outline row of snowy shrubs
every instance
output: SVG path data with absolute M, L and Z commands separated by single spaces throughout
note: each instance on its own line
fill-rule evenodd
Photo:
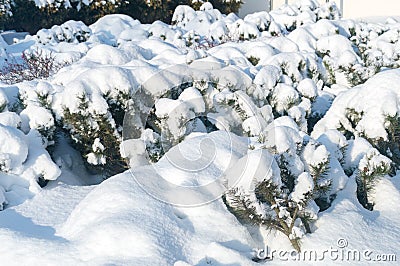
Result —
M 399 111 L 397 105 L 399 90 L 385 83 L 385 79 L 396 80 L 400 77 L 399 71 L 388 71 L 372 77 L 384 67 L 398 67 L 398 22 L 375 25 L 345 20 L 326 20 L 336 16 L 335 9 L 318 6 L 315 1 L 304 1 L 297 5 L 288 6 L 270 13 L 263 12 L 250 15 L 242 20 L 232 14 L 225 16 L 206 3 L 197 12 L 186 6 L 175 9 L 173 26 L 159 22 L 144 24 L 123 15 L 108 16 L 88 27 L 81 23 L 69 22 L 25 39 L 36 43 L 32 49 L 41 49 L 54 54 L 54 60 L 62 62 L 66 60 L 72 63 L 47 80 L 36 80 L 3 87 L 3 92 L 18 87 L 19 102 L 4 96 L 0 108 L 6 130 L 15 130 L 20 138 L 40 133 L 42 157 L 50 159 L 45 149 L 57 144 L 57 132 L 65 131 L 91 169 L 110 176 L 128 167 L 137 167 L 158 161 L 169 149 L 183 140 L 191 132 L 208 132 L 216 130 L 227 130 L 239 135 L 249 137 L 249 157 L 261 151 L 261 163 L 271 167 L 273 175 L 256 177 L 248 183 L 240 183 L 227 193 L 224 200 L 241 220 L 271 227 L 285 234 L 297 250 L 302 234 L 313 232 L 312 223 L 320 210 L 329 208 L 337 192 L 345 187 L 348 177 L 357 179 L 357 198 L 367 210 L 373 207 L 372 187 L 377 178 L 389 173 L 392 167 L 399 167 L 398 143 Z M 34 183 L 42 179 L 52 180 L 59 174 L 53 166 L 43 169 L 32 166 L 37 172 L 26 177 Z M 26 176 L 13 168 L 8 148 L 1 151 L 2 174 Z M 16 164 L 22 169 L 30 169 L 29 156 L 34 150 Z M 376 104 L 375 92 L 379 88 L 382 92 L 381 106 Z M 10 187 L 3 185 L 7 201 Z M 14 135 L 4 133 L 6 143 Z M 364 86 L 352 87 L 365 81 L 370 80 Z M 376 121 L 376 114 L 383 114 Z

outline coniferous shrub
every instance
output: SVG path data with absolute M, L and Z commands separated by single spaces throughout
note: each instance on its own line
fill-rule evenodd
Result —
M 356 176 L 357 188 L 357 197 L 361 205 L 368 210 L 372 210 L 374 205 L 371 199 L 370 195 L 373 190 L 375 186 L 377 181 L 385 175 L 389 174 L 391 167 L 391 161 L 386 157 L 380 154 L 379 151 L 372 147 L 364 156 L 361 160 L 358 167 L 358 171 Z
M 300 241 L 303 235 L 307 233 L 311 233 L 311 223 L 317 219 L 316 215 L 310 209 L 310 203 L 318 197 L 318 195 L 324 194 L 329 185 L 324 185 L 318 184 L 323 175 L 317 176 L 310 175 L 310 173 L 304 172 L 298 176 L 290 176 L 287 168 L 280 165 L 282 185 L 276 184 L 269 180 L 262 181 L 255 185 L 255 199 L 249 195 L 242 193 L 236 188 L 229 191 L 225 197 L 225 201 L 228 206 L 230 211 L 244 224 L 252 224 L 264 227 L 269 230 L 275 230 L 280 232 L 287 236 L 293 247 L 296 251 L 300 251 Z M 261 213 L 256 209 L 263 209 Z
M 0 28 L 4 28 L 7 22 L 10 18 L 12 16 L 11 9 L 11 0 L 0 0 Z
M 239 0 L 192 0 L 190 1 L 191 3 L 190 4 L 194 9 L 199 10 L 202 5 L 206 2 L 210 2 L 214 8 L 219 9 L 222 13 L 226 14 L 233 13 L 237 13 L 243 1 Z
M 75 147 L 82 155 L 87 163 L 86 165 L 93 173 L 103 173 L 106 177 L 123 171 L 126 166 L 125 162 L 121 157 L 119 147 L 121 140 L 120 134 L 117 131 L 113 120 L 110 113 L 102 114 L 93 114 L 88 111 L 89 103 L 86 95 L 82 95 L 78 98 L 79 102 L 79 107 L 77 110 L 73 111 L 68 108 L 64 108 L 64 112 L 62 120 L 62 124 L 64 128 L 69 134 L 73 142 L 72 143 Z
M 246 181 L 241 181 L 226 193 L 224 200 L 231 212 L 244 224 L 251 224 L 263 227 L 269 230 L 281 232 L 287 237 L 295 250 L 300 251 L 300 241 L 305 234 L 312 233 L 312 224 L 317 218 L 318 211 L 327 209 L 331 203 L 333 193 L 331 189 L 332 179 L 329 175 L 330 171 L 330 155 L 325 146 L 313 140 L 306 141 L 292 140 L 292 147 L 282 152 L 281 142 L 270 146 L 270 136 L 265 139 L 265 145 L 264 149 L 268 149 L 273 159 L 270 168 L 266 177 L 254 176 L 254 189 L 246 190 L 245 185 L 240 185 Z M 292 130 L 279 127 L 277 134 L 283 134 Z
M 375 141 L 375 145 L 378 150 L 384 155 L 388 157 L 392 160 L 396 167 L 396 168 L 400 168 L 400 118 L 397 114 L 393 116 L 387 115 L 385 123 L 387 127 L 386 128 L 388 138 L 387 141 L 381 140 Z

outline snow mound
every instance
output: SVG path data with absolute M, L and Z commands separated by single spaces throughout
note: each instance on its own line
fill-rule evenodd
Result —
M 26 199 L 31 197 L 32 193 L 36 193 L 40 191 L 39 180 L 54 180 L 60 176 L 61 172 L 59 168 L 52 160 L 50 156 L 43 146 L 42 137 L 36 130 L 31 130 L 27 136 L 17 128 L 0 124 L 0 171 L 3 181 L 0 182 L 0 190 L 3 184 L 5 191 L 1 193 L 3 201 L 0 204 L 2 207 L 6 202 L 10 206 L 21 203 Z
M 4 113 L 0 113 L 0 124 L 7 126 L 18 128 L 21 126 L 21 119 L 19 115 L 13 112 L 2 112 Z
M 111 45 L 116 43 L 120 35 L 124 30 L 132 28 L 141 23 L 137 20 L 135 20 L 130 17 L 126 15 L 118 14 L 111 15 L 107 15 L 101 18 L 96 22 L 89 27 L 92 32 L 93 36 L 98 40 L 103 43 Z
M 34 37 L 37 41 L 37 42 L 44 45 L 53 44 L 53 45 L 61 42 L 74 43 L 79 43 L 84 42 L 90 38 L 91 32 L 90 28 L 86 26 L 83 22 L 70 20 L 66 22 L 59 26 L 55 25 L 50 29 L 43 29 L 38 31 Z
M 123 51 L 119 49 L 108 45 L 102 44 L 100 44 L 89 50 L 87 54 L 85 59 L 93 61 L 104 65 L 109 64 L 118 65 L 122 65 L 128 62 L 130 58 L 129 58 L 127 54 Z
M 189 197 L 196 198 L 199 202 L 208 200 L 207 192 L 198 193 L 195 188 L 189 193 L 178 195 L 169 182 L 185 186 L 198 184 L 200 178 L 204 181 L 208 182 L 218 176 L 218 172 L 223 171 L 226 154 L 233 153 L 232 164 L 246 151 L 246 147 L 240 138 L 232 136 L 233 146 L 226 146 L 227 132 L 215 132 L 209 136 L 205 135 L 192 137 L 168 152 L 161 161 L 152 166 L 146 166 L 137 168 L 111 178 L 105 181 L 90 192 L 87 197 L 78 204 L 63 226 L 57 231 L 57 235 L 67 239 L 82 249 L 91 250 L 82 257 L 86 260 L 98 258 L 121 258 L 125 261 L 134 261 L 144 265 L 155 263 L 159 265 L 172 264 L 179 261 L 195 264 L 208 257 L 216 261 L 227 260 L 226 255 L 213 253 L 211 248 L 215 245 L 224 247 L 223 249 L 234 254 L 236 259 L 245 263 L 250 253 L 252 240 L 250 236 L 239 224 L 233 216 L 228 213 L 221 199 L 217 199 L 208 204 L 190 208 L 175 207 L 159 200 L 154 192 L 162 192 L 170 200 L 185 200 Z M 189 169 L 181 169 L 175 163 L 174 158 L 180 158 L 181 154 L 190 154 L 199 152 L 196 143 L 209 138 L 213 139 L 218 155 L 213 163 L 207 166 L 197 174 Z M 193 167 L 198 167 L 200 161 L 191 159 Z M 231 241 L 238 243 L 232 246 L 228 245 Z M 161 216 L 163 223 L 159 224 Z M 192 166 L 187 162 L 186 167 Z M 246 248 L 237 250 L 241 246 Z
M 389 139 L 387 130 L 388 126 L 387 121 L 388 117 L 396 117 L 400 112 L 399 100 L 400 94 L 400 70 L 388 70 L 378 74 L 363 84 L 353 88 L 339 95 L 334 101 L 331 107 L 323 118 L 316 124 L 312 133 L 312 137 L 317 137 L 328 130 L 333 129 L 340 129 L 348 131 L 357 136 L 364 136 L 370 139 L 377 139 L 381 138 L 385 140 Z
M 18 168 L 26 161 L 28 154 L 28 146 L 27 142 L 26 137 L 22 132 L 15 128 L 2 125 L 0 125 L 0 153 L 1 161 L 0 163 L 2 171 L 7 171 L 14 170 Z

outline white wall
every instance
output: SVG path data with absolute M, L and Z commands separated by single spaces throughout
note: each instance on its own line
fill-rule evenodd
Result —
M 244 3 L 239 11 L 239 16 L 243 18 L 245 15 L 259 11 L 268 11 L 270 10 L 269 5 L 269 0 L 242 0 Z
M 343 0 L 343 18 L 358 18 L 362 17 L 385 16 L 400 16 L 400 0 Z M 268 7 L 269 0 L 244 0 L 244 4 L 238 14 L 242 17 L 249 13 L 257 11 L 266 10 L 270 7 Z M 282 5 L 285 4 L 285 0 L 273 0 L 273 8 L 277 8 Z M 341 0 L 334 0 L 337 4 L 339 8 Z M 293 3 L 298 0 L 288 0 L 288 3 Z M 318 0 L 322 3 L 326 0 Z
M 400 0 L 378 0 L 380 1 L 372 0 L 343 0 L 344 10 L 343 18 L 357 18 L 362 17 L 383 16 L 400 16 Z
M 285 0 L 273 0 L 273 9 L 275 9 L 282 5 L 286 3 Z M 289 5 L 290 4 L 296 1 L 292 0 L 288 0 Z

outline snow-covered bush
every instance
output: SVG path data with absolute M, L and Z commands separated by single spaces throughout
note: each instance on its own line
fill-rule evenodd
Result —
M 323 37 L 317 41 L 317 51 L 323 59 L 323 63 L 327 71 L 325 79 L 331 84 L 341 84 L 347 86 L 354 86 L 362 83 L 379 70 L 371 67 L 365 67 L 360 57 L 355 52 L 351 42 L 345 36 L 339 35 L 333 35 L 331 36 Z
M 281 125 L 280 123 L 287 124 L 290 119 L 276 119 L 275 126 L 269 126 L 266 131 L 260 147 L 251 151 L 243 158 L 243 162 L 252 162 L 256 166 L 251 168 L 253 173 L 242 172 L 244 165 L 239 162 L 227 172 L 227 180 L 240 180 L 235 184 L 228 184 L 234 186 L 225 197 L 225 201 L 231 210 L 242 222 L 254 224 L 278 231 L 286 235 L 295 249 L 300 252 L 300 240 L 305 233 L 312 233 L 312 224 L 316 219 L 320 208 L 326 209 L 337 191 L 341 189 L 347 178 L 340 165 L 336 165 L 331 159 L 330 153 L 326 147 L 305 135 L 301 136 L 295 128 Z M 335 172 L 342 172 L 337 176 L 331 174 Z M 242 175 L 239 179 L 235 175 Z
M 326 17 L 338 17 L 336 9 L 330 7 L 328 13 L 325 17 L 317 16 L 312 12 L 320 12 L 319 4 L 312 2 L 311 6 L 307 4 L 308 1 L 302 1 L 302 6 L 291 5 L 286 8 L 276 10 L 270 13 L 264 12 L 260 12 L 248 15 L 242 20 L 232 13 L 225 17 L 216 9 L 213 9 L 212 5 L 207 2 L 197 11 L 188 6 L 178 6 L 175 11 L 172 20 L 174 24 L 188 31 L 193 30 L 197 31 L 201 35 L 206 36 L 214 42 L 218 44 L 228 41 L 239 41 L 255 39 L 260 36 L 278 36 L 286 34 L 291 31 L 295 30 L 299 26 L 305 24 L 309 24 Z M 318 5 L 318 8 L 313 7 Z M 333 6 L 332 4 L 326 4 Z
M 49 29 L 42 29 L 37 32 L 35 36 L 38 43 L 45 45 L 51 43 L 57 43 L 61 42 L 76 43 L 84 42 L 88 40 L 91 34 L 90 28 L 86 26 L 83 22 L 79 21 L 71 21 L 66 22 L 59 26 L 55 25 Z
M 190 73 L 195 70 L 196 76 L 187 75 L 178 79 L 188 79 L 186 83 L 174 86 L 158 96 L 149 91 L 147 96 L 139 95 L 133 98 L 145 98 L 151 95 L 152 101 L 145 103 L 151 110 L 147 116 L 147 120 L 138 124 L 144 111 L 141 105 L 135 105 L 132 114 L 135 118 L 131 119 L 137 123 L 129 128 L 136 128 L 135 138 L 141 138 L 146 127 L 158 136 L 156 143 L 163 146 L 162 148 L 153 146 L 157 151 L 158 155 L 160 150 L 166 151 L 172 146 L 182 141 L 185 136 L 194 131 L 207 132 L 218 129 L 231 131 L 239 135 L 260 136 L 263 130 L 274 118 L 274 112 L 276 118 L 288 114 L 294 119 L 295 127 L 300 126 L 302 131 L 307 132 L 307 123 L 306 118 L 311 112 L 311 104 L 317 97 L 317 88 L 315 82 L 307 78 L 299 86 L 300 92 L 291 86 L 283 83 L 277 83 L 282 74 L 279 69 L 271 66 L 263 68 L 265 71 L 256 76 L 253 85 L 251 78 L 245 73 L 229 67 L 211 71 L 207 70 L 193 69 L 181 66 L 178 73 Z M 169 71 L 157 73 L 155 80 L 162 80 L 169 76 Z M 288 88 L 296 95 L 292 97 L 286 93 L 279 92 L 279 88 Z M 267 100 L 270 96 L 271 100 L 271 106 Z M 301 74 L 298 79 L 302 79 Z
M 293 4 L 285 5 L 279 8 L 274 10 L 270 13 L 273 19 L 279 24 L 283 26 L 286 31 L 293 31 L 298 27 L 302 25 L 306 25 L 317 21 L 323 19 L 339 19 L 339 11 L 336 6 L 335 2 L 330 2 L 320 5 L 317 1 L 313 0 L 303 0 L 297 2 Z
M 26 135 L 17 128 L 0 124 L 0 210 L 7 204 L 13 205 L 31 197 L 33 193 L 40 191 L 40 185 L 50 180 L 55 180 L 61 173 L 59 167 L 54 163 L 43 145 L 40 133 L 33 129 Z
M 378 180 L 389 173 L 391 169 L 391 160 L 384 156 L 379 153 L 379 151 L 374 148 L 368 150 L 360 161 L 359 163 L 357 177 L 356 179 L 357 183 L 357 197 L 360 203 L 367 209 L 372 210 L 373 206 L 373 202 L 371 202 L 370 193 L 374 188 Z
M 399 94 L 396 85 L 400 75 L 399 70 L 389 70 L 378 74 L 368 80 L 365 84 L 357 86 L 339 95 L 335 100 L 326 115 L 315 126 L 312 136 L 317 137 L 322 133 L 330 129 L 335 129 L 340 131 L 351 143 L 347 149 L 346 153 L 349 158 L 345 164 L 346 172 L 350 175 L 356 172 L 357 183 L 358 187 L 357 194 L 360 202 L 366 209 L 372 209 L 373 205 L 369 197 L 368 192 L 372 190 L 378 177 L 393 173 L 392 168 L 399 169 L 399 146 L 398 137 L 399 133 L 398 118 L 399 108 L 397 104 Z
M 104 66 L 97 68 L 82 68 L 78 65 L 74 76 L 70 75 L 69 69 L 65 69 L 57 74 L 55 83 L 66 82 L 65 84 L 53 85 L 54 94 L 52 98 L 51 109 L 55 116 L 55 120 L 59 123 L 59 127 L 67 131 L 75 146 L 88 163 L 92 170 L 100 171 L 107 176 L 122 171 L 126 165 L 120 155 L 119 145 L 122 139 L 122 132 L 125 113 L 135 101 L 140 106 L 140 99 L 132 99 L 134 91 L 139 88 L 131 71 L 121 67 L 111 66 Z M 102 54 L 104 46 L 114 49 L 113 52 L 118 53 L 119 49 L 104 45 L 98 45 L 93 48 L 93 53 L 88 52 L 82 63 L 99 64 L 95 60 L 102 56 L 107 57 L 107 54 Z M 113 75 L 113 79 L 109 79 L 109 75 Z
M 267 109 L 257 107 L 253 101 L 245 92 L 251 85 L 251 80 L 244 72 L 228 67 L 216 70 L 189 68 L 183 65 L 178 67 L 180 72 L 186 74 L 177 76 L 173 80 L 188 80 L 181 84 L 174 84 L 156 91 L 151 86 L 156 82 L 168 81 L 171 77 L 171 70 L 162 71 L 145 82 L 142 89 L 133 97 L 143 99 L 142 103 L 134 103 L 129 113 L 133 118 L 125 119 L 124 128 L 129 130 L 138 139 L 148 139 L 151 134 L 153 141 L 146 141 L 146 148 L 149 152 L 149 156 L 154 159 L 160 157 L 160 152 L 165 152 L 183 140 L 190 132 L 208 132 L 220 129 L 235 132 L 239 135 L 248 135 L 260 134 L 260 125 L 266 125 L 266 121 L 272 120 L 272 116 Z
M 19 100 L 12 99 L 12 93 L 8 98 L 4 110 L 0 114 L 0 140 L 1 144 L 0 159 L 0 176 L 4 179 L 0 182 L 0 186 L 6 190 L 4 194 L 8 205 L 12 206 L 21 202 L 29 198 L 50 180 L 56 180 L 61 173 L 59 167 L 53 162 L 48 149 L 54 145 L 56 127 L 54 117 L 50 110 L 51 96 L 53 91 L 47 82 L 27 82 L 23 84 L 19 84 Z M 6 86 L 0 90 L 9 93 L 12 87 Z M 18 101 L 19 107 L 14 107 Z M 1 96 L 5 96 L 3 92 Z
M 271 65 L 266 66 L 258 72 L 254 80 L 257 89 L 261 90 L 263 96 L 271 106 L 275 117 L 287 115 L 294 119 L 303 132 L 308 132 L 308 127 L 314 123 L 308 124 L 310 118 L 319 116 L 317 112 L 322 112 L 316 104 L 322 99 L 323 95 L 321 89 L 319 89 L 315 81 L 307 77 L 312 76 L 311 71 L 307 65 L 312 65 L 316 63 L 311 60 L 307 60 L 296 54 L 291 55 L 285 53 L 279 57 L 273 56 L 270 61 Z M 316 78 L 319 84 L 323 81 Z M 288 59 L 291 56 L 292 60 Z
M 64 128 L 68 131 L 74 143 L 74 145 L 86 160 L 91 170 L 97 173 L 103 173 L 106 177 L 124 170 L 125 164 L 120 156 L 119 145 L 121 141 L 121 137 L 117 130 L 116 125 L 111 113 L 107 112 L 103 113 L 91 112 L 90 102 L 85 94 L 81 94 L 77 99 L 78 104 L 76 109 L 72 109 L 67 106 L 64 106 L 61 120 Z
M 17 168 L 26 160 L 28 153 L 28 147 L 24 138 L 23 133 L 16 129 L 6 126 L 0 125 L 1 139 L 2 143 L 1 144 L 1 151 L 0 170 L 4 172 L 8 172 Z
M 389 20 L 384 24 L 373 24 L 362 22 L 353 25 L 350 29 L 351 38 L 350 39 L 359 49 L 362 59 L 366 65 L 379 69 L 382 67 L 397 68 L 399 65 L 399 60 L 400 56 L 396 47 L 398 47 L 398 36 L 397 23 Z
M 336 129 L 342 132 L 349 139 L 354 136 L 360 136 L 367 139 L 382 153 L 394 161 L 398 167 L 399 157 L 397 139 L 398 132 L 397 119 L 399 111 L 397 104 L 398 95 L 398 91 L 395 85 L 400 76 L 398 70 L 390 70 L 376 75 L 364 84 L 355 87 L 338 96 L 324 118 L 317 123 L 312 134 L 314 137 L 329 129 Z M 390 85 L 386 80 L 391 79 Z
M 296 43 L 285 37 L 271 37 L 286 33 L 283 27 L 276 24 L 268 13 L 262 12 L 241 20 L 233 14 L 225 16 L 208 3 L 196 11 L 187 6 L 178 6 L 173 17 L 175 27 L 159 22 L 148 25 L 144 25 L 126 16 L 114 15 L 102 18 L 88 29 L 70 22 L 72 26 L 61 25 L 48 31 L 51 41 L 45 46 L 54 47 L 56 52 L 65 49 L 60 47 L 64 41 L 78 44 L 73 33 L 83 29 L 85 33 L 90 32 L 91 37 L 81 40 L 94 45 L 87 53 L 82 62 L 93 64 L 124 65 L 133 60 L 143 66 L 149 63 L 157 65 L 175 61 L 163 55 L 168 53 L 180 58 L 183 53 L 178 49 L 189 50 L 183 63 L 190 62 L 194 68 L 183 67 L 172 74 L 168 71 L 159 73 L 160 79 L 169 83 L 158 92 L 146 87 L 146 79 L 138 76 L 147 71 L 154 73 L 151 67 L 139 72 L 133 71 L 134 77 L 128 77 L 130 81 L 106 86 L 99 80 L 84 74 L 86 67 L 76 71 L 72 76 L 81 81 L 70 82 L 75 78 L 69 77 L 64 82 L 65 72 L 56 78 L 56 83 L 69 88 L 73 92 L 76 105 L 56 97 L 47 106 L 41 105 L 55 115 L 55 121 L 68 131 L 83 156 L 89 164 L 98 166 L 102 169 L 115 168 L 114 172 L 123 169 L 118 147 L 122 140 L 121 129 L 128 106 L 134 114 L 137 131 L 134 138 L 146 142 L 145 149 L 137 148 L 153 162 L 157 160 L 171 147 L 183 140 L 185 136 L 194 131 L 206 132 L 218 129 L 231 131 L 237 134 L 258 137 L 266 126 L 275 118 L 288 115 L 293 119 L 302 132 L 308 132 L 310 125 L 307 120 L 311 117 L 318 119 L 325 112 L 314 106 L 325 96 L 321 90 L 323 86 L 319 72 L 323 67 L 316 54 L 300 53 Z M 258 45 L 265 54 L 240 43 L 228 53 L 228 47 L 212 47 L 228 40 L 240 41 L 259 37 L 266 33 L 268 44 L 260 41 Z M 197 72 L 196 61 L 208 57 L 212 61 L 211 55 L 224 61 L 217 70 Z M 230 64 L 242 64 L 260 67 L 250 74 L 226 67 Z M 133 79 L 138 79 L 145 91 L 145 95 L 133 96 L 132 91 L 141 86 Z M 220 35 L 207 29 L 204 25 L 221 28 Z M 149 48 L 150 42 L 164 48 L 158 49 Z M 109 75 L 110 73 L 95 70 L 96 75 Z M 107 136 L 101 137 L 97 131 L 100 127 Z M 116 143 L 115 147 L 108 147 L 107 143 Z M 128 102 L 132 96 L 135 100 L 132 105 Z M 44 134 L 44 138 L 50 140 L 51 130 L 49 135 Z M 193 104 L 192 96 L 197 99 L 198 103 Z M 139 32 L 137 38 L 129 34 Z M 68 39 L 62 34 L 67 29 Z M 108 163 L 117 162 L 111 167 Z M 130 93 L 124 88 L 130 88 Z M 66 95 L 66 91 L 59 94 Z

